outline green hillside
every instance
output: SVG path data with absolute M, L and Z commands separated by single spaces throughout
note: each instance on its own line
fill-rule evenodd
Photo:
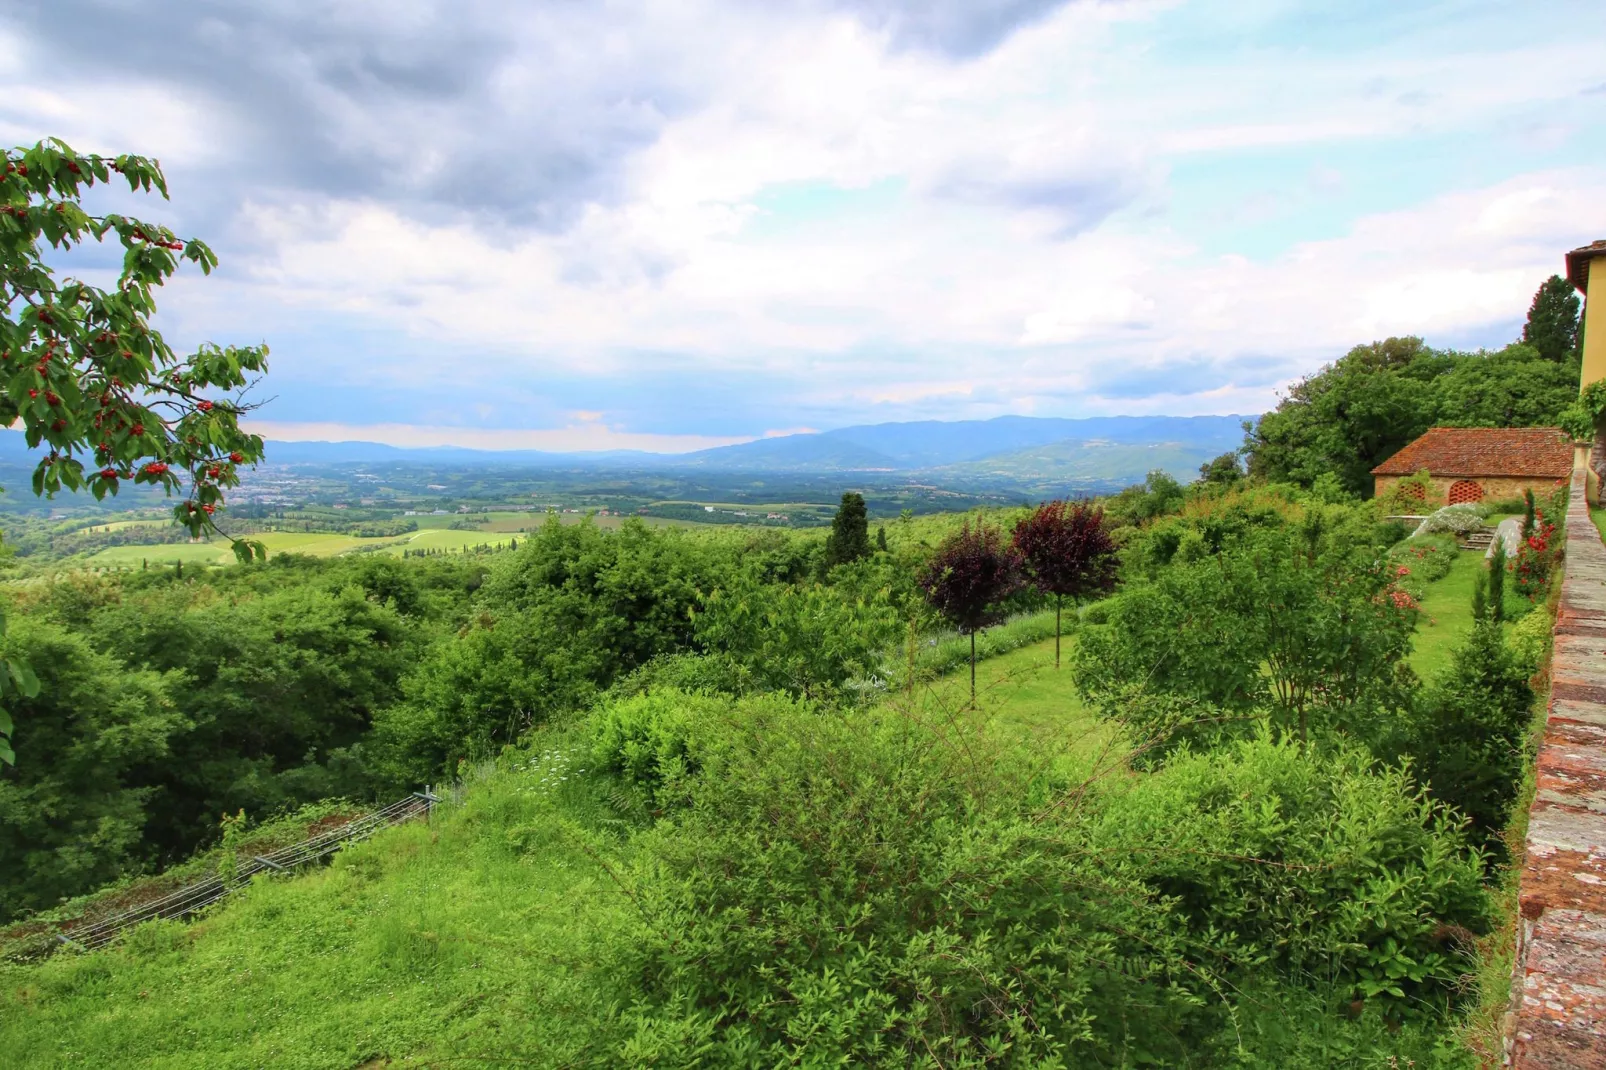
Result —
M 991 456 L 981 460 L 947 466 L 938 470 L 943 479 L 1006 479 L 1028 485 L 1137 483 L 1150 471 L 1161 470 L 1184 482 L 1197 476 L 1200 466 L 1225 451 L 1212 445 L 1194 445 L 1178 442 L 1158 442 L 1151 444 L 1133 444 L 1110 441 L 1068 440 Z

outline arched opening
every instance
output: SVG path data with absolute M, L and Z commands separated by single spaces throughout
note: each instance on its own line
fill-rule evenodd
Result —
M 1453 505 L 1459 504 L 1480 502 L 1484 496 L 1483 488 L 1477 482 L 1469 480 L 1459 480 L 1452 484 L 1448 493 L 1448 504 Z

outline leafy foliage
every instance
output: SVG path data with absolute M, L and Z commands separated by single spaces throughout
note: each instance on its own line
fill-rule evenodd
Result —
M 1089 596 L 1109 593 L 1115 587 L 1118 563 L 1116 549 L 1105 526 L 1102 510 L 1085 502 L 1069 503 L 1059 500 L 1045 504 L 1016 523 L 1011 542 L 1021 556 L 1028 575 L 1038 589 L 1055 597 L 1056 621 L 1055 665 L 1060 663 L 1060 610 L 1063 599 L 1068 596 L 1074 601 Z
M 1360 497 L 1372 493 L 1371 470 L 1433 425 L 1518 427 L 1554 425 L 1577 395 L 1577 366 L 1548 359 L 1526 344 L 1515 344 L 1497 352 L 1468 354 L 1435 351 L 1409 336 L 1354 347 L 1342 358 L 1294 385 L 1279 405 L 1248 430 L 1245 446 L 1251 476 L 1274 481 L 1290 481 L 1310 488 L 1325 474 L 1335 475 L 1344 490 Z
M 857 598 L 851 592 L 818 584 L 764 585 L 748 572 L 740 572 L 704 598 L 694 616 L 697 644 L 728 659 L 746 684 L 742 689 L 784 691 L 802 698 L 848 697 L 843 689 L 850 681 L 867 675 L 879 664 L 881 652 L 900 632 L 900 620 L 884 591 Z
M 926 567 L 920 579 L 920 585 L 932 607 L 947 621 L 962 632 L 970 634 L 1002 619 L 1007 611 L 1007 599 L 1016 592 L 1022 581 L 1022 560 L 1017 551 L 1005 543 L 1000 530 L 980 520 L 973 524 L 967 520 L 963 527 L 943 542 Z
M 1492 922 L 1478 858 L 1461 841 L 1454 818 L 1417 793 L 1405 773 L 1378 769 L 1364 748 L 1344 747 L 1315 758 L 1294 745 L 1260 736 L 1214 752 L 1177 754 L 1162 771 L 1136 782 L 1129 793 L 1107 808 L 1095 837 L 1114 867 L 1139 879 L 1175 905 L 1191 931 L 1245 970 L 1301 979 L 1329 978 L 1356 999 L 1383 1001 L 1394 1014 L 1411 1015 L 1449 1006 L 1472 954 L 1469 937 L 1487 931 Z
M 19 702 L 18 744 L 30 758 L 0 776 L 0 920 L 53 905 L 60 899 L 114 880 L 150 861 L 152 851 L 145 835 L 155 789 L 142 783 L 141 770 L 170 758 L 173 742 L 190 724 L 170 698 L 168 677 L 149 670 L 132 670 L 56 624 L 23 618 L 4 639 L 5 656 L 32 663 L 41 680 L 36 694 Z
M 1498 620 L 1477 621 L 1465 643 L 1457 649 L 1452 664 L 1423 697 L 1421 714 L 1411 722 L 1410 737 L 1399 746 L 1415 761 L 1415 771 L 1433 795 L 1469 819 L 1475 841 L 1496 854 L 1504 854 L 1499 834 L 1508 821 L 1526 758 L 1524 747 L 1535 696 L 1527 680 L 1532 668 L 1523 664 L 1503 640 Z M 1548 616 L 1541 612 L 1529 615 L 1548 623 Z
M 1522 342 L 1532 347 L 1544 359 L 1560 363 L 1576 358 L 1579 342 L 1581 302 L 1576 290 L 1568 280 L 1558 275 L 1553 275 L 1535 292 L 1522 333 Z
M 825 545 L 824 565 L 828 569 L 865 558 L 871 554 L 866 505 L 863 496 L 855 491 L 843 492 L 840 505 L 832 521 L 831 531 Z M 884 546 L 884 532 L 882 540 Z
M 1298 532 L 1279 527 L 1253 531 L 1214 554 L 1204 552 L 1166 568 L 1154 583 L 1124 593 L 1108 602 L 1108 625 L 1084 630 L 1074 655 L 1079 687 L 1113 716 L 1132 719 L 1144 738 L 1166 731 L 1173 741 L 1194 734 L 1174 724 L 1175 707 L 1134 705 L 1133 686 L 1152 694 L 1167 694 L 1233 715 L 1225 724 L 1246 724 L 1248 715 L 1264 713 L 1278 726 L 1308 737 L 1313 717 L 1322 730 L 1368 735 L 1370 721 L 1397 700 L 1396 670 L 1408 649 L 1415 602 L 1392 588 L 1393 578 L 1353 530 L 1323 530 L 1317 513 Z M 1198 731 L 1223 732 L 1220 719 L 1208 714 Z
M 49 447 L 31 477 L 35 495 L 87 489 L 98 499 L 127 482 L 159 485 L 170 493 L 183 489 L 180 472 L 188 474 L 188 493 L 173 513 L 193 535 L 208 529 L 227 488 L 238 484 L 238 467 L 261 459 L 262 440 L 239 429 L 238 418 L 246 408 L 237 396 L 266 365 L 267 348 L 206 346 L 181 359 L 148 323 L 155 310 L 154 291 L 176 273 L 181 257 L 209 273 L 218 261 L 201 241 L 179 241 L 167 228 L 117 214 L 93 217 L 81 207 L 84 191 L 119 174 L 133 192 L 168 192 L 160 167 L 145 157 L 81 155 L 55 139 L 0 154 L 0 425 L 20 424 L 30 448 Z M 46 258 L 46 244 L 59 254 L 112 235 L 125 250 L 116 284 L 110 291 L 71 277 L 58 278 Z M 25 663 L 0 665 L 0 702 L 33 695 L 34 683 Z M 13 761 L 11 714 L 0 709 L 0 763 Z M 257 543 L 237 542 L 243 560 L 266 555 Z
M 49 446 L 33 477 L 35 493 L 89 489 L 99 498 L 127 481 L 183 490 L 180 470 L 188 475 L 188 493 L 174 516 L 196 534 L 206 529 L 227 488 L 238 484 L 238 467 L 261 459 L 262 441 L 237 426 L 245 407 L 236 397 L 209 396 L 208 391 L 239 392 L 265 369 L 266 347 L 204 347 L 181 359 L 148 323 L 155 310 L 154 291 L 176 273 L 181 258 L 210 273 L 218 260 L 199 240 L 180 241 L 165 227 L 116 214 L 92 217 L 80 205 L 85 190 L 119 175 L 133 192 L 168 192 L 160 167 L 146 157 L 81 155 L 54 138 L 28 149 L 4 150 L 0 192 L 0 363 L 5 373 L 0 424 L 20 420 L 30 446 Z M 44 245 L 63 251 L 110 236 L 121 243 L 124 257 L 115 287 L 107 291 L 71 277 L 59 279 L 45 260 Z

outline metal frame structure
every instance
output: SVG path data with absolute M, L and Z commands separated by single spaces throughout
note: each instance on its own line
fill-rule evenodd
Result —
M 244 887 L 258 874 L 286 872 L 325 858 L 346 845 L 364 840 L 382 830 L 430 814 L 438 798 L 426 788 L 382 809 L 330 829 L 310 839 L 239 863 L 231 879 L 213 877 L 91 923 L 81 923 L 56 935 L 62 945 L 90 950 L 105 946 L 129 928 L 150 920 L 185 918 L 223 899 L 230 893 Z

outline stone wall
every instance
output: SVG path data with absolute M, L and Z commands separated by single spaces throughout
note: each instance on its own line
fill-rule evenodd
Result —
M 1520 917 L 1508 1045 L 1509 1064 L 1521 1070 L 1606 1068 L 1606 548 L 1588 514 L 1582 469 L 1574 475 L 1566 522 L 1566 561 L 1555 631 L 1547 725 L 1537 759 L 1537 794 L 1532 807 L 1519 895 Z
M 1531 489 L 1537 499 L 1542 500 L 1555 490 L 1557 484 L 1555 480 L 1544 478 L 1483 477 L 1472 480 L 1483 488 L 1483 500 L 1499 500 L 1520 499 L 1524 491 Z M 1459 477 L 1431 477 L 1424 505 L 1430 508 L 1437 508 L 1447 504 L 1450 486 L 1459 481 Z M 1376 476 L 1374 480 L 1376 497 L 1384 497 L 1402 477 L 1388 476 Z

